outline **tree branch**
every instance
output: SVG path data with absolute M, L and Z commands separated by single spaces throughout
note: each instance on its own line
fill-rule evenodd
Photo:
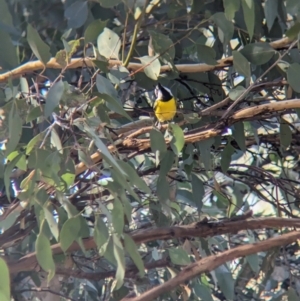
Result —
M 209 222 L 198 222 L 183 226 L 178 226 L 140 230 L 135 231 L 130 234 L 134 241 L 138 244 L 144 243 L 157 240 L 166 240 L 174 238 L 195 237 L 206 237 L 232 233 L 236 233 L 242 230 L 251 230 L 267 228 L 279 228 L 283 227 L 296 228 L 300 228 L 300 219 L 296 218 L 280 218 L 272 217 L 270 218 L 262 218 L 232 221 L 227 221 Z M 35 270 L 38 266 L 36 258 L 36 253 L 32 252 L 22 257 L 17 262 L 8 262 L 10 273 L 14 274 L 23 271 L 30 271 Z M 96 244 L 92 236 L 83 240 L 84 245 L 86 250 L 96 248 Z M 58 243 L 51 246 L 53 256 L 54 255 L 63 253 L 59 243 Z M 74 242 L 67 251 L 69 252 L 73 252 L 81 249 L 77 242 Z
M 219 254 L 206 257 L 196 262 L 191 264 L 184 268 L 173 278 L 166 282 L 147 291 L 139 296 L 132 298 L 125 298 L 121 301 L 148 301 L 153 300 L 163 294 L 174 289 L 179 285 L 194 278 L 195 277 L 203 273 L 212 271 L 223 264 L 229 261 L 242 257 L 260 252 L 266 251 L 272 248 L 289 244 L 295 241 L 300 238 L 300 232 L 296 231 L 286 234 L 284 234 L 279 237 L 272 238 L 261 242 L 249 244 L 237 247 L 223 252 Z
M 27 73 L 29 73 L 47 68 L 54 69 L 63 69 L 63 67 L 57 62 L 55 58 L 51 58 L 45 67 L 42 62 L 38 61 L 34 61 L 26 63 L 12 70 L 7 72 L 0 75 L 0 82 L 6 82 L 10 78 L 17 78 L 22 76 Z M 221 69 L 231 66 L 233 62 L 233 57 L 231 56 L 224 59 L 218 60 L 218 64 L 214 66 L 205 64 L 179 64 L 175 65 L 176 69 L 180 72 L 186 73 L 205 72 Z M 81 67 L 94 67 L 93 59 L 89 58 L 81 59 L 83 58 L 76 58 L 71 60 L 65 69 L 75 69 Z M 283 48 L 290 44 L 291 40 L 288 38 L 284 38 L 270 43 L 270 46 L 276 49 Z M 136 72 L 145 70 L 143 69 L 146 67 L 139 63 L 129 63 L 127 67 L 130 71 Z M 108 68 L 111 69 L 117 66 L 121 66 L 123 62 L 116 60 L 108 60 Z M 165 65 L 161 67 L 160 73 L 163 73 L 172 71 L 171 66 Z

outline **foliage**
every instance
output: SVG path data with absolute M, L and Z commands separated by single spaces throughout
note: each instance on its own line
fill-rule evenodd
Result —
M 0 103 L 1 109 L 0 138 L 2 142 L 0 167 L 1 205 L 0 223 L 1 267 L 0 300 L 83 300 L 202 300 L 300 300 L 298 232 L 292 229 L 299 227 L 299 98 L 300 58 L 298 50 L 300 2 L 296 0 L 176 0 L 136 0 L 61 1 L 0 0 Z M 169 87 L 178 101 L 178 112 L 173 124 L 154 127 L 152 104 L 154 100 L 153 88 L 157 82 Z

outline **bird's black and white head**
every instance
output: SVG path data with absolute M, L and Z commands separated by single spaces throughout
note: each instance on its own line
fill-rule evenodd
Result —
M 162 86 L 159 82 L 156 87 L 154 93 L 155 91 L 156 99 L 159 100 L 164 101 L 168 101 L 172 99 L 173 97 L 173 95 L 170 89 L 169 89 L 164 86 Z

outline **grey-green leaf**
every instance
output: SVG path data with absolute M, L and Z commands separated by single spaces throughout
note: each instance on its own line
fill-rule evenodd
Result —
M 298 63 L 292 63 L 287 70 L 287 78 L 288 82 L 291 86 L 295 92 L 300 93 L 300 87 L 299 83 L 300 73 L 300 64 Z
M 51 246 L 49 240 L 43 233 L 39 233 L 36 240 L 35 247 L 37 260 L 39 264 L 46 272 L 55 271 L 55 264 L 52 255 Z
M 290 146 L 290 145 L 292 141 L 292 132 L 288 124 L 282 119 L 281 118 L 280 127 L 280 144 L 283 149 L 285 149 Z
M 239 9 L 240 5 L 240 0 L 223 0 L 224 10 L 225 8 L 225 14 L 226 18 L 230 21 L 234 18 L 235 14 Z
M 221 167 L 223 172 L 226 173 L 230 165 L 231 161 L 231 157 L 235 150 L 233 146 L 232 146 L 230 142 L 228 142 L 226 146 L 223 150 L 221 156 Z
M 170 144 L 172 148 L 172 149 L 176 155 L 180 155 L 179 154 L 182 150 L 185 143 L 184 135 L 183 131 L 179 125 L 175 124 L 170 124 L 170 126 L 172 130 L 173 137 Z
M 200 61 L 209 65 L 217 65 L 218 63 L 215 58 L 216 58 L 216 53 L 214 49 L 208 46 L 204 45 L 197 45 L 197 54 L 198 58 Z
M 73 28 L 75 29 L 81 27 L 86 22 L 88 15 L 88 8 L 87 1 L 83 1 L 79 0 L 67 7 L 64 13 L 64 14 L 68 21 L 68 26 L 69 28 Z
M 247 78 L 248 78 L 251 76 L 250 65 L 246 58 L 240 53 L 242 52 L 234 51 L 233 52 L 233 63 L 236 70 L 239 74 Z
M 248 32 L 251 40 L 253 36 L 255 23 L 255 5 L 254 0 L 240 0 L 242 1 L 242 5 L 245 21 Z
M 38 59 L 45 65 L 49 61 L 51 57 L 50 48 L 41 38 L 38 32 L 29 24 L 27 26 L 27 40 L 30 47 L 33 52 Z
M 149 29 L 149 33 L 152 39 L 152 43 L 153 49 L 157 55 L 160 55 L 160 59 L 165 63 L 173 63 L 173 61 L 175 57 L 175 49 L 173 41 L 167 36 L 157 32 L 158 31 L 150 30 Z
M 8 70 L 12 69 L 18 65 L 18 58 L 16 53 L 16 49 L 12 42 L 10 37 L 8 33 L 0 28 L 0 42 L 1 40 L 0 47 L 0 51 L 1 55 L 0 58 L 0 65 L 4 70 Z
M 60 241 L 61 247 L 64 252 L 68 251 L 67 250 L 71 245 L 78 237 L 78 235 L 80 228 L 80 219 L 77 217 L 71 217 L 73 218 L 69 218 L 64 224 L 61 230 L 60 235 Z
M 64 91 L 64 84 L 60 79 L 58 82 L 54 83 L 54 84 L 49 90 L 46 97 L 46 103 L 44 109 L 44 114 L 46 118 L 50 116 L 58 105 L 63 95 Z
M 116 233 L 121 234 L 123 233 L 124 223 L 124 210 L 123 206 L 121 202 L 118 198 L 115 198 L 113 204 L 113 209 L 111 213 L 112 217 L 112 223 Z
M 137 267 L 139 271 L 140 275 L 138 276 L 143 277 L 145 273 L 144 268 L 144 264 L 140 254 L 135 243 L 132 238 L 128 234 L 124 234 L 124 245 L 126 250 Z
M 243 122 L 239 122 L 234 125 L 233 136 L 234 136 L 237 143 L 243 152 L 246 150 L 246 144 L 245 135 L 244 126 Z
M 141 62 L 144 67 L 144 71 L 147 76 L 153 80 L 157 80 L 160 74 L 160 70 L 161 66 L 159 59 L 151 56 L 144 56 L 139 58 L 138 58 Z
M 272 58 L 275 53 L 275 50 L 267 43 L 262 42 L 258 42 L 256 43 L 248 44 L 240 51 L 241 53 L 247 60 L 255 65 L 261 65 L 266 63 Z
M 6 153 L 7 155 L 14 151 L 18 144 L 20 140 L 22 133 L 22 120 L 19 115 L 17 104 L 14 101 L 11 108 L 11 110 L 9 113 L 9 121 L 8 119 L 9 125 L 9 134 L 8 141 L 6 145 Z
M 119 51 L 121 46 L 121 41 L 118 35 L 110 29 L 109 29 L 105 27 L 103 31 L 98 37 L 97 42 L 97 46 L 99 53 L 108 59 L 113 58 L 118 59 L 119 55 Z
M 232 275 L 225 265 L 221 265 L 223 266 L 219 266 L 215 271 L 216 277 L 218 281 L 218 284 L 226 299 L 229 300 L 233 300 L 234 298 L 234 281 Z
M 107 21 L 98 20 L 94 20 L 93 22 L 89 24 L 85 31 L 84 36 L 85 41 L 86 45 L 87 43 L 95 41 L 100 34 L 102 33 L 107 23 Z
M 202 181 L 197 174 L 193 173 L 192 174 L 191 178 L 192 180 L 192 191 L 193 201 L 196 205 L 198 210 L 198 212 L 200 212 L 203 205 L 202 199 L 204 196 L 204 192 L 205 192 L 203 183 Z
M 217 12 L 219 13 L 215 13 L 211 18 L 219 28 L 219 37 L 221 41 L 224 45 L 227 45 L 232 38 L 234 31 L 234 27 L 232 22 L 228 20 L 223 12 Z
M 115 288 L 118 289 L 123 285 L 123 282 L 125 274 L 125 261 L 124 250 L 117 235 L 115 234 L 113 235 L 114 249 L 113 247 L 114 256 L 117 262 L 117 268 L 116 275 L 115 277 L 117 281 L 116 286 Z
M 155 129 L 152 129 L 150 133 L 150 140 L 151 148 L 153 152 L 159 151 L 161 155 L 165 153 L 167 150 L 167 148 L 163 134 L 159 131 Z
M 11 300 L 10 297 L 10 275 L 8 267 L 5 261 L 5 260 L 0 257 L 0 272 L 1 270 L 0 277 L 0 292 L 5 296 L 6 300 L 5 299 L 2 301 L 7 301 Z

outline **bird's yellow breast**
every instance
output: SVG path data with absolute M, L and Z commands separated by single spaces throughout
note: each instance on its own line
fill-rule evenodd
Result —
M 168 101 L 166 101 L 156 100 L 155 104 L 154 105 L 154 111 L 157 118 L 159 122 L 162 122 L 172 120 L 176 113 L 176 100 L 173 98 Z

